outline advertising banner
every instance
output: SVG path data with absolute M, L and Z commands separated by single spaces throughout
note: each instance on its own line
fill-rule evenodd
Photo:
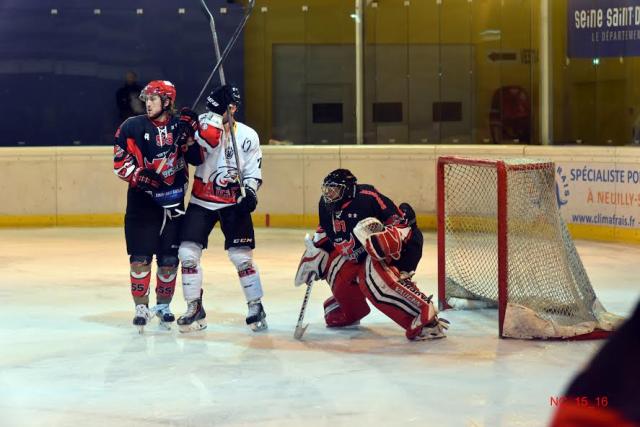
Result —
M 636 229 L 640 228 L 640 165 L 636 164 L 556 162 L 556 195 L 561 214 L 566 223 L 605 226 L 621 228 Z
M 569 0 L 567 16 L 568 42 L 568 48 L 567 57 L 572 58 L 590 58 L 640 56 L 640 0 Z

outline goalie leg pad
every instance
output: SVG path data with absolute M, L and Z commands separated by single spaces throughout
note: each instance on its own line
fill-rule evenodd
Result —
M 324 308 L 326 325 L 331 328 L 336 327 L 346 327 L 359 325 L 360 321 L 358 320 L 353 321 L 351 317 L 347 316 L 342 309 L 340 305 L 335 298 L 336 297 L 330 296 L 324 303 Z
M 371 302 L 382 312 L 407 331 L 407 338 L 412 339 L 408 335 L 417 336 L 421 331 L 423 326 L 431 323 L 437 319 L 437 312 L 431 300 L 427 297 L 409 280 L 402 277 L 396 268 L 388 266 L 376 260 L 369 257 L 365 264 L 364 276 L 360 284 L 361 288 Z
M 345 257 L 336 257 L 335 262 L 339 266 L 332 276 L 331 274 L 332 279 L 329 283 L 331 286 L 333 297 L 325 302 L 325 320 L 328 327 L 341 327 L 351 325 L 363 318 L 370 312 L 370 308 L 367 303 L 365 298 L 358 285 L 358 276 L 363 266 L 346 261 Z

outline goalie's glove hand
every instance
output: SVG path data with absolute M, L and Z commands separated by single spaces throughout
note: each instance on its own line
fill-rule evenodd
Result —
M 329 254 L 324 250 L 315 246 L 308 233 L 305 237 L 305 250 L 298 267 L 294 282 L 295 286 L 297 287 L 303 284 L 309 284 L 314 281 L 323 279 L 326 277 Z
M 257 205 L 257 196 L 255 190 L 249 186 L 245 186 L 245 196 L 241 196 L 238 200 L 237 206 L 240 211 L 250 213 L 256 209 Z
M 180 110 L 179 120 L 177 130 L 178 128 L 176 143 L 178 147 L 185 147 L 189 138 L 193 138 L 196 132 L 199 128 L 199 124 L 198 117 L 197 113 L 190 109 L 185 107 Z
M 384 226 L 381 221 L 374 217 L 370 217 L 359 221 L 355 227 L 353 232 L 364 247 L 367 253 L 376 260 L 383 261 L 397 260 L 400 258 L 404 239 L 407 234 L 408 229 L 403 230 L 402 228 L 392 225 Z
M 153 191 L 159 189 L 163 182 L 163 180 L 161 176 L 153 170 L 139 167 L 134 170 L 130 183 L 131 187 L 143 191 Z

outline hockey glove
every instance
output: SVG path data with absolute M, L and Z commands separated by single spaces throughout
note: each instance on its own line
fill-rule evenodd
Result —
M 153 170 L 139 167 L 134 170 L 130 183 L 131 187 L 143 191 L 153 191 L 159 189 L 163 181 L 161 176 Z
M 178 126 L 178 134 L 176 144 L 181 147 L 187 144 L 187 140 L 194 137 L 195 133 L 199 128 L 198 115 L 192 110 L 186 107 L 185 107 L 180 110 L 180 114 Z
M 385 226 L 376 218 L 371 217 L 361 220 L 356 226 L 353 232 L 370 256 L 380 261 L 398 260 L 400 258 L 403 242 L 409 232 L 409 228 L 402 228 L 394 226 Z
M 297 287 L 303 284 L 309 284 L 314 281 L 323 279 L 326 277 L 329 254 L 324 250 L 315 246 L 308 234 L 305 237 L 305 251 L 300 261 L 294 281 L 295 286 Z
M 255 190 L 249 186 L 245 186 L 245 191 L 246 195 L 240 198 L 237 204 L 239 210 L 243 212 L 251 213 L 256 209 L 257 205 L 257 196 Z

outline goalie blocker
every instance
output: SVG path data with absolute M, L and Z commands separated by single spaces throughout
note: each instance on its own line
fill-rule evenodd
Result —
M 295 280 L 296 286 L 316 280 L 324 279 L 330 284 L 333 296 L 324 302 L 326 323 L 328 327 L 342 327 L 355 325 L 370 312 L 367 300 L 393 320 L 405 330 L 408 340 L 442 338 L 447 325 L 438 319 L 436 310 L 430 298 L 422 293 L 411 279 L 422 255 L 422 235 L 415 223 L 415 215 L 409 205 L 403 204 L 401 210 L 388 198 L 369 185 L 359 185 L 351 172 L 344 169 L 337 169 L 325 178 L 322 188 L 323 195 L 319 204 L 320 224 L 314 238 L 305 240 L 306 249 L 299 265 Z

